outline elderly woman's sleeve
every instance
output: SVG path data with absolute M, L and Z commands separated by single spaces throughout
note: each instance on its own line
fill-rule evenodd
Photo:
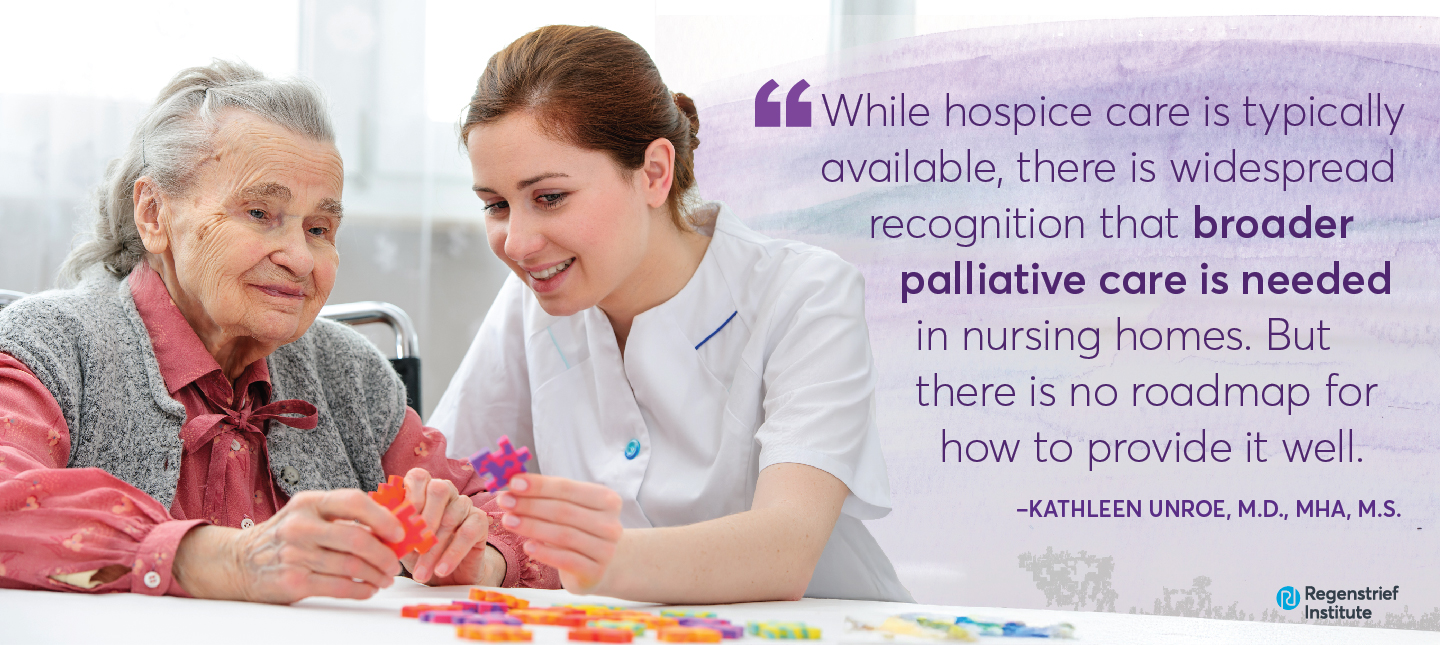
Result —
M 437 430 L 424 426 L 419 416 L 412 409 L 407 409 L 405 419 L 395 440 L 382 459 L 382 465 L 387 475 L 403 475 L 414 467 L 424 468 L 434 477 L 451 481 L 461 494 L 471 497 L 473 504 L 489 516 L 489 534 L 486 541 L 504 556 L 506 563 L 506 573 L 502 586 L 557 589 L 561 586 L 558 573 L 554 568 L 531 560 L 521 547 L 525 539 L 504 528 L 499 521 L 503 513 L 494 500 L 494 495 L 485 491 L 483 482 L 467 461 L 446 458 L 446 437 Z
M 66 469 L 70 448 L 69 428 L 54 397 L 25 365 L 8 354 L 0 353 L 0 588 L 94 592 L 126 591 L 156 595 L 187 595 L 170 575 L 175 553 L 184 534 L 203 521 L 175 521 L 158 501 L 98 468 Z

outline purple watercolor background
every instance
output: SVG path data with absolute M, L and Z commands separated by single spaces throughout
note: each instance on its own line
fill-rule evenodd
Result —
M 870 525 L 919 601 L 976 606 L 1071 607 L 1299 622 L 1300 611 L 1277 611 L 1278 587 L 1402 585 L 1404 602 L 1370 603 L 1377 617 L 1368 624 L 1440 629 L 1436 511 L 1440 509 L 1434 394 L 1440 390 L 1437 271 L 1440 81 L 1440 21 L 1429 19 L 1328 18 L 1205 18 L 1078 22 L 953 32 L 898 41 L 849 55 L 766 70 L 701 90 L 699 173 L 702 196 L 723 201 L 759 230 L 831 248 L 865 271 L 867 308 L 881 382 L 878 410 L 896 510 Z M 1030 499 L 1117 498 L 1239 500 L 1343 499 L 1395 499 L 1403 517 L 1388 519 L 1031 519 L 1015 512 Z M 1225 382 L 1307 383 L 1313 403 L 1288 415 L 1281 409 L 1029 407 L 1030 376 L 1064 394 L 1071 382 L 1170 383 L 1205 381 L 1218 371 Z M 1234 184 L 1180 184 L 1168 179 L 1168 160 L 1227 154 L 1234 147 L 1242 158 L 1375 158 L 1395 150 L 1394 183 Z M 1006 208 L 1087 219 L 1085 240 L 985 240 L 963 249 L 950 240 L 871 239 L 871 217 L 1004 215 Z M 1088 282 L 1084 296 L 925 296 L 901 305 L 900 274 L 946 270 L 956 260 L 1083 272 Z M 1201 263 L 1230 272 L 1233 289 L 1242 270 L 1324 271 L 1334 262 L 1368 273 L 1392 261 L 1391 295 L 1199 295 L 1195 284 Z M 968 149 L 994 160 L 1004 185 L 825 182 L 819 172 L 826 159 L 888 159 L 898 150 L 931 157 L 942 147 L 949 158 Z M 1261 103 L 1365 102 L 1367 91 L 1405 109 L 1395 133 L 1376 127 L 1303 128 L 1286 136 L 1241 126 L 1240 102 L 1246 95 Z M 1315 215 L 1355 216 L 1347 240 L 1192 240 L 1189 215 L 1196 203 L 1212 215 L 1296 215 L 1312 204 Z M 1236 448 L 1228 464 L 1113 464 L 1087 472 L 1083 448 L 1089 439 L 1189 439 L 1203 428 Z M 1090 361 L 1070 352 L 958 351 L 956 330 L 963 327 L 1040 326 L 1101 327 L 1102 352 Z M 944 127 L 945 92 L 963 103 L 1086 103 L 1096 110 L 1095 124 L 1084 128 Z M 1251 351 L 1114 351 L 1116 317 L 1128 326 L 1241 327 Z M 900 92 L 931 109 L 927 127 L 832 127 L 821 98 L 865 92 L 885 101 Z M 1290 465 L 1273 440 L 1267 465 L 1242 463 L 1244 432 L 1261 431 L 1274 440 L 1333 436 L 1338 428 L 1354 428 L 1359 463 Z M 1113 159 L 1118 170 L 1112 183 L 1022 184 L 1016 181 L 1015 154 L 1039 148 L 1050 158 Z M 948 383 L 1012 383 L 1019 394 L 1013 407 L 921 408 L 914 379 L 935 373 Z M 755 128 L 753 92 L 770 77 L 778 80 L 777 100 L 801 77 L 809 82 L 815 128 Z M 1179 214 L 1179 240 L 1108 240 L 1097 236 L 1100 211 L 1118 205 L 1130 216 Z M 1109 270 L 1181 271 L 1191 280 L 1185 295 L 1104 295 L 1093 281 Z M 1019 565 L 1022 555 L 1048 551 L 1108 557 L 1108 565 L 1073 556 L 1051 575 L 1102 581 L 1115 597 L 1068 596 Z M 940 428 L 965 440 L 1025 440 L 1014 464 L 940 463 Z M 1105 104 L 1187 103 L 1189 127 L 1109 127 L 1098 112 Z M 1330 327 L 1326 352 L 1264 352 L 1265 326 L 1270 316 Z M 1331 371 L 1350 381 L 1381 384 L 1370 408 L 1323 408 L 1319 386 Z M 1077 456 L 1065 465 L 1035 464 L 1031 439 L 1038 432 L 1076 442 Z M 949 352 L 916 351 L 917 320 L 951 329 Z M 1230 104 L 1231 126 L 1205 128 L 1199 122 L 1203 97 Z M 1155 160 L 1160 179 L 1148 184 L 1129 182 L 1130 153 Z M 1179 596 L 1204 599 L 1182 606 L 1170 601 Z

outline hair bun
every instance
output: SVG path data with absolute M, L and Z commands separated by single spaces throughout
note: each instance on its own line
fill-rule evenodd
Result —
M 693 100 L 683 93 L 674 93 L 673 98 L 675 103 L 680 110 L 687 118 L 690 123 L 691 145 L 692 150 L 698 148 L 700 144 L 698 133 L 700 126 L 697 109 Z

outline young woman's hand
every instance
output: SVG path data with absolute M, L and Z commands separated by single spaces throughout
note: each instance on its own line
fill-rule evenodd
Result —
M 513 532 L 529 539 L 524 544 L 525 551 L 533 559 L 557 568 L 564 588 L 574 593 L 590 593 L 604 578 L 623 532 L 620 520 L 621 498 L 617 493 L 601 485 L 533 474 L 521 474 L 510 480 L 509 490 L 500 492 L 495 502 L 506 511 L 502 524 Z
M 461 495 L 451 481 L 432 478 L 428 471 L 414 467 L 406 474 L 405 481 L 408 500 L 436 537 L 436 544 L 423 555 L 412 552 L 402 559 L 416 581 L 433 585 L 456 584 L 498 584 L 495 578 L 503 578 L 503 568 L 496 577 L 493 566 L 495 558 L 487 558 L 485 541 L 488 535 L 489 517 L 474 506 L 470 498 Z
M 399 540 L 405 532 L 397 518 L 360 490 L 301 491 L 269 519 L 245 530 L 205 525 L 190 531 L 179 544 L 173 569 L 176 579 L 189 594 L 201 598 L 289 603 L 312 596 L 364 599 L 371 596 L 380 588 L 389 586 L 400 569 L 392 551 L 376 537 Z

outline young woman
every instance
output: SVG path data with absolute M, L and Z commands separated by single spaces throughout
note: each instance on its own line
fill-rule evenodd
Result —
M 699 123 L 692 100 L 667 90 L 645 50 L 619 33 L 595 27 L 551 26 L 529 33 L 489 59 L 462 127 L 492 251 L 513 270 L 431 421 L 446 434 L 457 456 L 492 446 L 501 434 L 533 449 L 532 475 L 520 476 L 497 500 L 506 511 L 503 526 L 526 539 L 522 554 L 506 553 L 506 567 L 554 566 L 567 590 L 671 603 L 712 603 L 814 597 L 911 600 L 885 555 L 861 522 L 889 511 L 889 487 L 873 412 L 875 375 L 863 310 L 864 283 L 860 272 L 828 251 L 754 233 L 722 205 L 688 200 L 695 181 L 693 155 Z

